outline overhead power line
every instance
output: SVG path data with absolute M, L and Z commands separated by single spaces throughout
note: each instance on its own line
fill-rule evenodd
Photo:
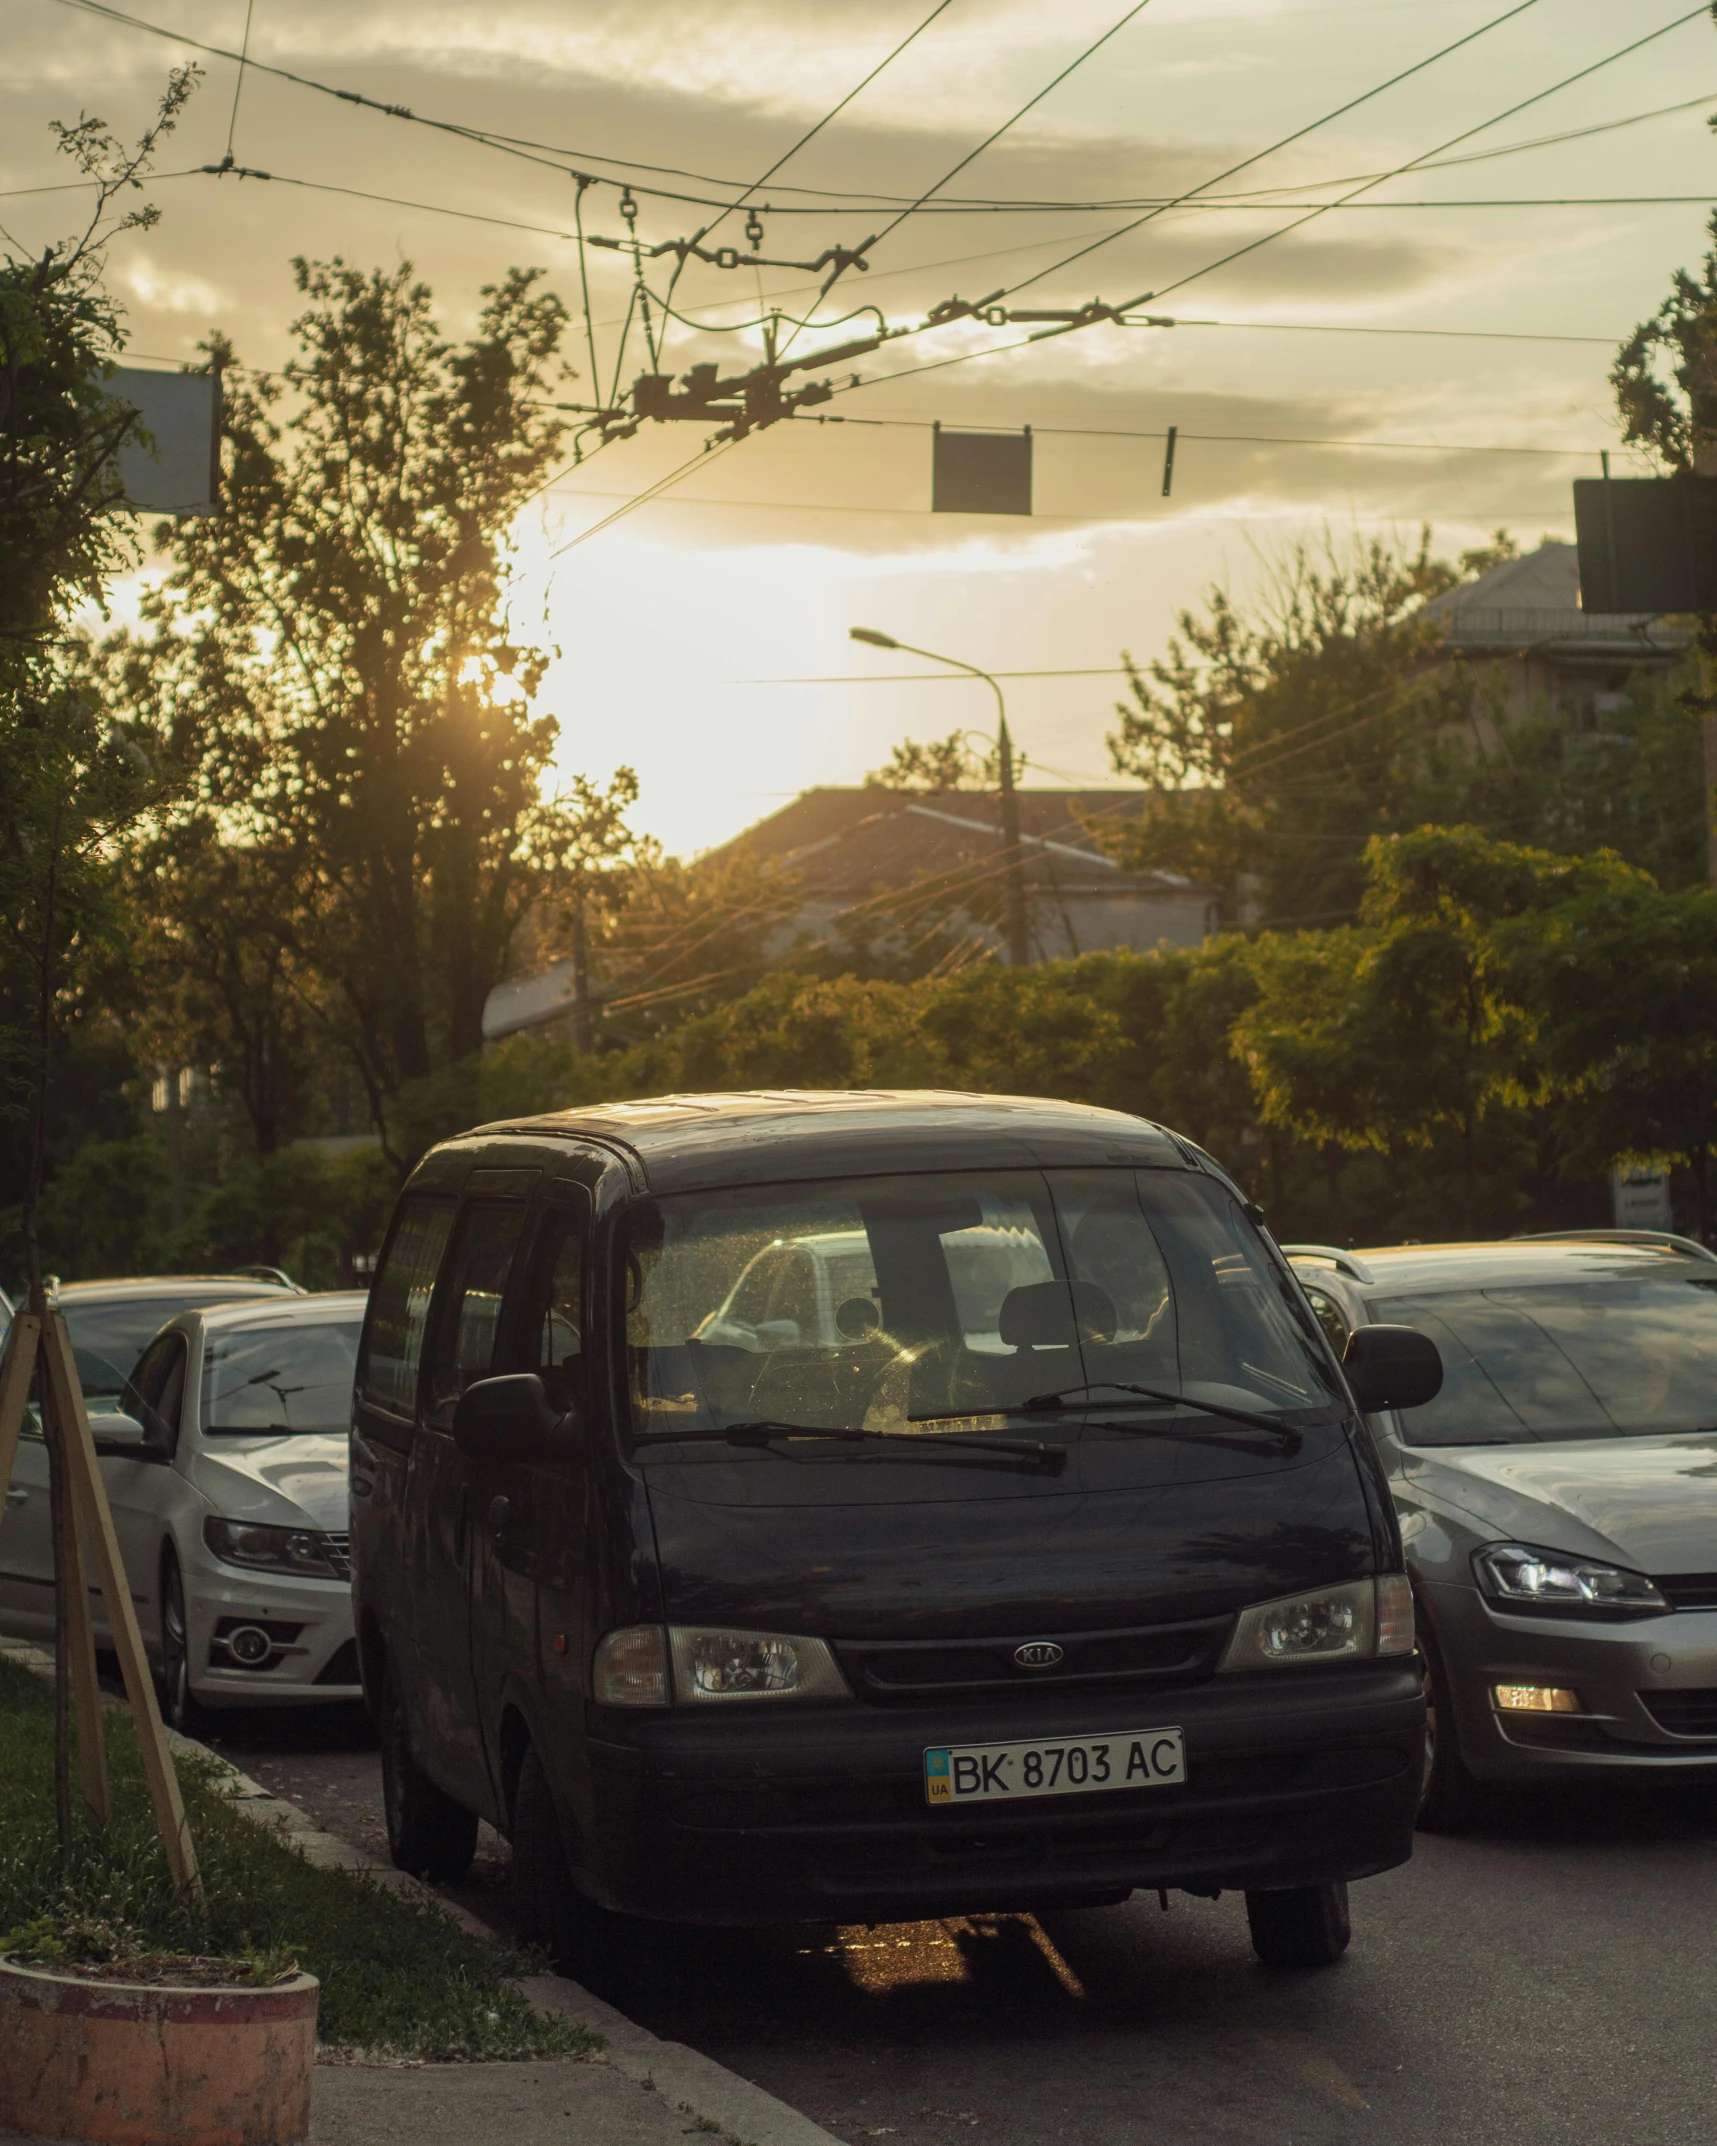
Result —
M 1136 1 L 1117 21 L 969 152 L 895 217 L 871 243 L 879 243 L 987 150 L 1143 12 L 1150 0 Z M 1522 0 L 1523 5 L 1534 5 L 1536 0 Z
M 1047 327 L 1031 335 L 889 373 L 855 379 L 850 387 L 834 390 L 839 393 L 921 375 L 1022 348 L 1051 336 L 1107 320 L 1113 321 L 1144 303 L 1153 302 L 1283 238 L 1329 211 L 1329 204 L 1275 232 L 1269 233 L 1166 285 L 1116 306 L 1096 304 L 1067 319 L 1063 327 Z M 1695 8 L 1527 98 L 1520 100 L 1368 184 L 1383 184 L 1383 178 L 1399 176 L 1520 112 L 1599 72 L 1707 12 L 1706 4 Z M 1055 272 L 1047 269 L 995 296 L 1007 297 Z M 963 311 L 967 317 L 981 310 L 980 306 L 967 306 Z M 1487 29 L 1508 18 L 1498 17 Z M 949 312 L 945 318 L 962 317 Z
M 1209 191 L 1245 170 L 1318 131 L 1404 81 L 1424 71 L 1529 10 L 1539 0 L 1519 0 L 1496 17 L 1352 99 L 1346 101 L 1221 172 L 1177 198 L 1176 206 Z M 1165 212 L 1163 208 L 1153 208 L 1145 216 L 1087 245 L 1011 288 L 1015 291 L 1027 288 L 1120 238 L 1126 237 Z
M 313 93 L 445 133 L 506 154 L 525 153 L 524 160 L 555 171 L 559 176 L 578 176 L 578 166 L 602 165 L 622 173 L 648 173 L 727 190 L 742 197 L 751 182 L 609 155 L 581 146 L 554 145 L 418 113 L 403 105 L 362 95 L 211 43 L 96 0 L 56 0 L 60 4 L 213 57 L 239 63 Z M 813 188 L 785 183 L 776 190 L 803 196 L 803 203 L 770 202 L 771 215 L 826 215 L 833 209 L 885 213 L 915 203 L 916 214 L 1098 213 L 1154 206 L 1128 197 L 1085 199 L 943 196 L 932 201 L 874 190 Z M 1485 151 L 1472 158 L 1449 160 L 1451 164 L 1521 153 L 1651 121 L 1717 101 L 1709 94 L 1618 119 Z M 736 206 L 734 199 L 716 199 L 648 185 L 634 177 L 633 189 L 656 198 L 723 210 Z M 1 199 L 62 188 L 15 189 Z M 599 182 L 619 187 L 623 182 L 603 175 Z
M 1242 247 L 1150 294 L 1153 299 L 1169 294 L 1309 224 L 1363 192 L 1419 167 L 1428 157 L 1440 155 L 1526 109 L 1586 79 L 1692 21 L 1709 14 L 1709 0 L 1702 0 L 1702 4 L 1525 99 L 1519 100 L 1487 120 L 1454 135 L 1421 156 L 1406 161 L 1389 174 L 1363 183 L 1338 203 L 1317 208 L 1282 231 L 1276 232 Z

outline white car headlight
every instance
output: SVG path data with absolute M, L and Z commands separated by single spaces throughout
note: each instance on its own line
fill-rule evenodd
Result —
M 1316 1588 L 1246 1608 L 1240 1614 L 1218 1667 L 1220 1672 L 1411 1654 L 1415 1643 L 1411 1585 L 1404 1574 L 1383 1574 Z
M 852 1696 L 830 1649 L 821 1639 L 722 1628 L 640 1626 L 610 1632 L 598 1645 L 593 1664 L 593 1695 L 598 1703 L 630 1707 L 696 1704 L 753 1699 L 826 1699 Z
M 1502 1607 L 1594 1613 L 1659 1613 L 1669 1610 L 1670 1603 L 1648 1577 L 1628 1569 L 1516 1544 L 1499 1544 L 1485 1547 L 1474 1554 L 1473 1566 L 1483 1592 Z

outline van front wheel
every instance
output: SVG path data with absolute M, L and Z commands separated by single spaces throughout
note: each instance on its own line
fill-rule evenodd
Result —
M 1259 1958 L 1269 1966 L 1287 1968 L 1314 1968 L 1332 1965 L 1347 1950 L 1351 1933 L 1346 1882 L 1279 1890 L 1248 1891 L 1245 1895 L 1252 1945 Z
M 444 1883 L 457 1881 L 469 1871 L 476 1849 L 478 1819 L 449 1798 L 421 1769 L 412 1756 L 406 1710 L 391 1672 L 383 1678 L 378 1719 L 385 1822 L 391 1858 L 397 1867 L 413 1875 Z
M 620 1919 L 591 1902 L 575 1888 L 570 1875 L 559 1816 L 545 1770 L 533 1748 L 524 1757 L 514 1798 L 512 1836 L 515 1918 L 520 1938 L 544 1947 L 556 1972 L 580 1980 L 609 1966 L 615 1928 Z

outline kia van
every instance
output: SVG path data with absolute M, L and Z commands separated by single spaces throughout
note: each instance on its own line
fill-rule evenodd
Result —
M 1433 1345 L 1402 1327 L 1369 1327 L 1341 1362 L 1257 1212 L 1210 1157 L 1166 1129 L 1118 1111 L 935 1091 L 687 1096 L 595 1107 L 490 1126 L 432 1148 L 401 1192 L 372 1289 L 355 1371 L 350 1476 L 355 1618 L 363 1686 L 379 1723 L 390 1848 L 400 1866 L 448 1881 L 470 1864 L 480 1817 L 511 1837 L 522 1928 L 576 1973 L 622 1917 L 706 1924 L 873 1921 L 1122 1902 L 1137 1888 L 1245 1894 L 1255 1950 L 1272 1964 L 1327 1965 L 1348 1943 L 1347 1886 L 1408 1856 L 1420 1786 L 1424 1708 L 1399 1531 L 1360 1408 L 1416 1406 L 1440 1378 Z

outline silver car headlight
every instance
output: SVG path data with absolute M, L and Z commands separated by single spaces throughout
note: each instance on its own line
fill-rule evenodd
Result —
M 249 1570 L 322 1578 L 347 1579 L 350 1573 L 345 1537 L 314 1530 L 248 1523 L 208 1515 L 203 1522 L 203 1541 L 216 1558 L 227 1564 Z
M 1672 1606 L 1649 1577 L 1626 1568 L 1518 1544 L 1489 1545 L 1474 1553 L 1473 1564 L 1481 1591 L 1500 1607 L 1591 1614 L 1646 1614 L 1666 1612 Z
M 1381 1574 L 1369 1578 L 1319 1587 L 1251 1606 L 1241 1611 L 1218 1667 L 1221 1672 L 1405 1655 L 1412 1652 L 1415 1640 L 1411 1587 L 1404 1574 Z
M 820 1639 L 724 1628 L 637 1626 L 609 1633 L 598 1645 L 593 1664 L 593 1695 L 598 1703 L 632 1707 L 699 1704 L 758 1699 L 845 1699 L 852 1695 L 828 1645 Z

